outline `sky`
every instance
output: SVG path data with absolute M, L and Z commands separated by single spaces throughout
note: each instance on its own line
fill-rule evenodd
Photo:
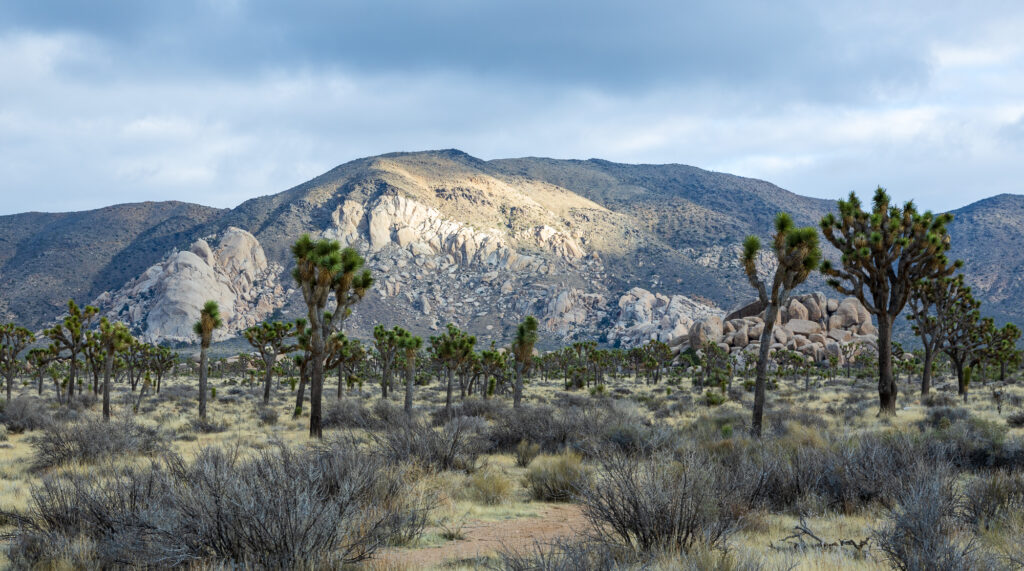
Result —
M 870 193 L 881 184 L 898 200 L 915 200 L 923 209 L 950 210 L 999 193 L 1024 194 L 1024 3 L 1017 1 L 719 1 L 637 0 L 633 2 L 530 0 L 333 1 L 193 0 L 155 1 L 0 0 L 0 213 L 84 210 L 122 202 L 178 200 L 230 208 L 249 198 L 283 191 L 349 160 L 388 152 L 456 148 L 483 159 L 534 156 L 640 163 L 679 163 L 767 180 L 796 193 L 827 198 Z

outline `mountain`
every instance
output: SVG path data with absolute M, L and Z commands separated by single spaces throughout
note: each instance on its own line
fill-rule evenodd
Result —
M 227 310 L 226 338 L 259 318 L 296 318 L 304 313 L 300 295 L 291 288 L 289 246 L 305 231 L 361 250 L 378 283 L 346 323 L 346 330 L 364 338 L 376 323 L 403 325 L 426 335 L 452 321 L 478 335 L 482 342 L 505 342 L 526 313 L 539 317 L 545 345 L 590 337 L 625 346 L 651 338 L 679 340 L 697 318 L 721 315 L 753 294 L 738 262 L 741 240 L 748 234 L 768 235 L 776 212 L 789 211 L 799 225 L 815 225 L 835 202 L 799 196 L 767 182 L 680 165 L 626 165 L 593 159 L 584 161 L 529 158 L 483 161 L 456 150 L 381 155 L 352 161 L 280 194 L 255 198 L 227 211 L 178 203 L 122 205 L 84 213 L 0 216 L 0 314 L 36 328 L 57 317 L 68 297 L 99 303 L 106 314 L 129 321 L 137 333 L 153 340 L 188 342 L 188 322 L 206 298 L 218 299 Z M 1019 317 L 1023 292 L 1020 251 L 1008 249 L 1024 235 L 1024 197 L 1003 195 L 960 209 L 951 229 L 954 245 L 980 295 L 1003 317 Z M 803 290 L 828 290 L 817 276 Z M 770 255 L 757 261 L 763 272 L 771 269 Z

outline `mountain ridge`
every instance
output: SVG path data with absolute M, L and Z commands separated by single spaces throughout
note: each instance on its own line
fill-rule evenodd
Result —
M 836 205 L 834 201 L 800 196 L 768 182 L 684 165 L 632 165 L 600 160 L 525 158 L 482 160 L 455 149 L 394 153 L 352 160 L 282 192 L 250 199 L 229 210 L 172 201 L 128 204 L 75 213 L 28 213 L 0 216 L 0 313 L 0 317 L 38 327 L 57 316 L 69 296 L 86 303 L 107 293 L 111 299 L 123 286 L 178 251 L 190 250 L 200 238 L 214 239 L 234 227 L 252 235 L 271 264 L 283 268 L 279 283 L 288 284 L 289 246 L 302 232 L 337 238 L 362 250 L 380 285 L 355 313 L 353 327 L 366 327 L 373 321 L 409 324 L 425 334 L 447 319 L 498 340 L 527 312 L 545 317 L 547 336 L 564 340 L 589 335 L 605 340 L 679 332 L 680 316 L 660 318 L 665 323 L 624 324 L 624 294 L 638 287 L 670 300 L 681 295 L 697 304 L 678 302 L 672 307 L 730 307 L 752 296 L 737 260 L 739 242 L 749 232 L 767 236 L 776 211 L 788 210 L 799 225 L 814 224 Z M 954 211 L 953 236 L 954 254 L 965 259 L 968 275 L 990 312 L 1003 319 L 1020 317 L 1024 287 L 1014 272 L 1024 267 L 1021 254 L 1005 252 L 1005 244 L 1024 243 L 1024 196 L 999 194 Z M 286 299 L 273 315 L 288 317 L 302 310 L 293 291 L 274 298 Z M 441 275 L 446 287 L 434 292 L 420 283 Z M 827 290 L 818 277 L 804 290 Z M 115 316 L 126 308 L 106 308 Z

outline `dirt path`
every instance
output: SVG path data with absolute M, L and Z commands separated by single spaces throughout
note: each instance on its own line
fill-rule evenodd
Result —
M 545 543 L 560 537 L 571 537 L 586 528 L 587 524 L 578 506 L 573 504 L 550 505 L 539 513 L 539 517 L 524 517 L 500 521 L 469 520 L 462 529 L 464 539 L 450 541 L 440 546 L 415 549 L 386 549 L 376 559 L 378 569 L 422 569 L 438 566 L 447 561 L 469 559 L 493 554 L 501 549 L 528 550 L 537 542 Z

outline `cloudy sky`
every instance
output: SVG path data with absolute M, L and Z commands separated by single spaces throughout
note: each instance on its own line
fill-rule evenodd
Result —
M 800 194 L 834 198 L 853 190 L 868 193 L 880 183 L 897 196 L 936 210 L 952 209 L 997 193 L 1024 193 L 1024 2 L 678 1 L 397 0 L 282 2 L 256 0 L 76 1 L 0 0 L 0 212 L 80 210 L 119 202 L 174 199 L 228 207 L 254 196 L 279 192 L 351 159 L 392 151 L 457 148 L 484 159 L 526 156 L 685 164 L 768 180 Z

